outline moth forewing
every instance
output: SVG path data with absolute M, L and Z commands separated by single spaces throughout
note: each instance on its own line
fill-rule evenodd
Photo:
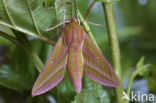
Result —
M 54 87 L 63 79 L 64 75 L 64 70 L 66 66 L 67 60 L 67 49 L 65 44 L 64 41 L 63 37 L 64 35 L 62 34 L 59 39 L 54 48 L 46 63 L 37 79 L 33 87 L 32 92 L 32 96 L 34 96 L 39 95 L 48 91 L 52 88 Z
M 92 80 L 102 85 L 114 87 L 118 87 L 119 85 L 119 80 L 117 76 L 109 63 L 103 55 L 99 49 L 85 32 L 83 28 L 78 22 L 75 18 L 71 17 L 69 20 L 68 24 L 64 27 L 63 32 L 55 46 L 49 58 L 39 76 L 33 87 L 32 92 L 32 96 L 38 95 L 46 92 L 57 85 L 63 78 L 64 76 L 64 70 L 66 69 L 69 76 L 75 88 L 77 93 L 80 93 L 81 89 L 81 85 L 83 73 L 83 68 L 85 68 L 85 72 L 86 76 L 90 78 Z

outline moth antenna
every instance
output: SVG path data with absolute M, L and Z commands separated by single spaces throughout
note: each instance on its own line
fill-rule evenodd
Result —
M 80 20 L 81 22 L 85 22 L 91 24 L 98 26 L 103 26 L 103 24 L 99 24 L 88 21 L 84 20 Z
M 57 26 L 55 26 L 51 28 L 46 28 L 45 31 L 49 31 L 58 27 L 62 25 L 70 22 L 71 21 L 65 21 L 61 23 L 56 25 Z

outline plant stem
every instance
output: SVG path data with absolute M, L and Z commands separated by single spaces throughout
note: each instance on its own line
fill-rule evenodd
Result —
M 130 96 L 130 93 L 131 85 L 136 76 L 140 73 L 142 73 L 143 69 L 146 69 L 143 67 L 145 67 L 144 63 L 144 59 L 146 58 L 142 57 L 139 61 L 136 66 L 136 70 L 135 71 L 130 78 L 127 86 L 127 95 Z M 126 102 L 129 103 L 129 101 Z M 146 66 L 147 66 L 147 65 L 146 64 Z M 149 66 L 149 65 L 148 64 L 148 66 Z
M 50 44 L 54 46 L 55 44 L 56 43 L 47 38 L 43 36 L 38 35 L 34 33 L 22 28 L 17 26 L 13 26 L 9 24 L 2 21 L 0 21 L 0 25 L 2 25 L 14 30 L 21 32 L 28 35 L 32 36 L 41 40 Z
M 94 0 L 89 7 L 86 13 L 85 12 L 84 20 L 86 20 L 88 16 L 88 15 L 90 12 L 92 8 L 96 2 L 98 0 Z
M 90 29 L 89 25 L 85 22 L 82 22 L 82 23 L 84 27 L 84 28 L 90 37 L 96 45 L 98 47 L 97 43 Z M 84 19 L 81 14 L 79 10 L 78 11 L 78 15 L 81 21 L 82 20 L 83 21 Z
M 123 91 L 123 86 L 121 72 L 120 56 L 120 51 L 118 39 L 116 27 L 115 22 L 114 15 L 113 6 L 112 2 L 104 2 L 106 3 L 102 3 L 105 15 L 105 16 L 107 27 L 109 40 L 111 49 L 111 53 L 112 57 L 113 67 L 115 70 L 115 71 L 117 74 L 120 80 L 120 84 L 119 88 L 116 88 L 116 95 L 117 103 L 125 103 L 122 99 L 123 93 L 122 95 Z
M 142 68 L 137 68 L 137 69 L 132 75 L 129 80 L 127 87 L 127 94 L 129 97 L 130 93 L 131 85 L 134 79 L 142 70 Z

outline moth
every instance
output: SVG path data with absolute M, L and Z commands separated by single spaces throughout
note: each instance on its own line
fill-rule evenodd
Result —
M 116 74 L 109 63 L 103 55 L 100 50 L 94 43 L 77 20 L 73 17 L 71 17 L 66 25 L 63 30 L 62 34 L 58 40 L 50 56 L 42 70 L 37 79 L 33 87 L 32 92 L 32 96 L 34 96 L 39 95 L 48 91 L 57 85 L 64 77 L 64 71 L 66 70 L 68 75 L 70 78 L 77 93 L 80 93 L 82 84 L 82 80 L 83 72 L 85 72 L 85 75 L 92 80 L 102 85 L 106 86 L 115 87 L 119 87 L 119 80 Z

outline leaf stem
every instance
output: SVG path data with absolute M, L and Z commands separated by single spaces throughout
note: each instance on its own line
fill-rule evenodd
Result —
M 59 23 L 58 16 L 55 3 L 53 4 L 54 8 L 54 12 L 56 19 L 57 25 Z
M 112 57 L 113 67 L 115 70 L 115 71 L 117 74 L 120 80 L 120 84 L 119 88 L 116 88 L 116 96 L 117 94 L 116 98 L 117 96 L 116 100 L 117 98 L 117 103 L 126 103 L 121 99 L 123 95 L 122 96 L 123 90 L 123 86 L 121 72 L 120 56 L 120 51 L 118 39 L 116 27 L 115 22 L 114 15 L 113 6 L 112 2 L 104 2 L 106 3 L 102 3 L 105 15 L 105 16 L 107 27 L 109 40 L 111 49 L 111 53 Z
M 13 26 L 9 24 L 2 21 L 0 21 L 0 25 L 2 25 L 15 30 L 23 33 L 37 38 L 52 45 L 54 46 L 55 44 L 55 42 L 53 42 L 47 38 L 42 36 L 37 35 L 34 33 L 26 30 L 17 26 Z

